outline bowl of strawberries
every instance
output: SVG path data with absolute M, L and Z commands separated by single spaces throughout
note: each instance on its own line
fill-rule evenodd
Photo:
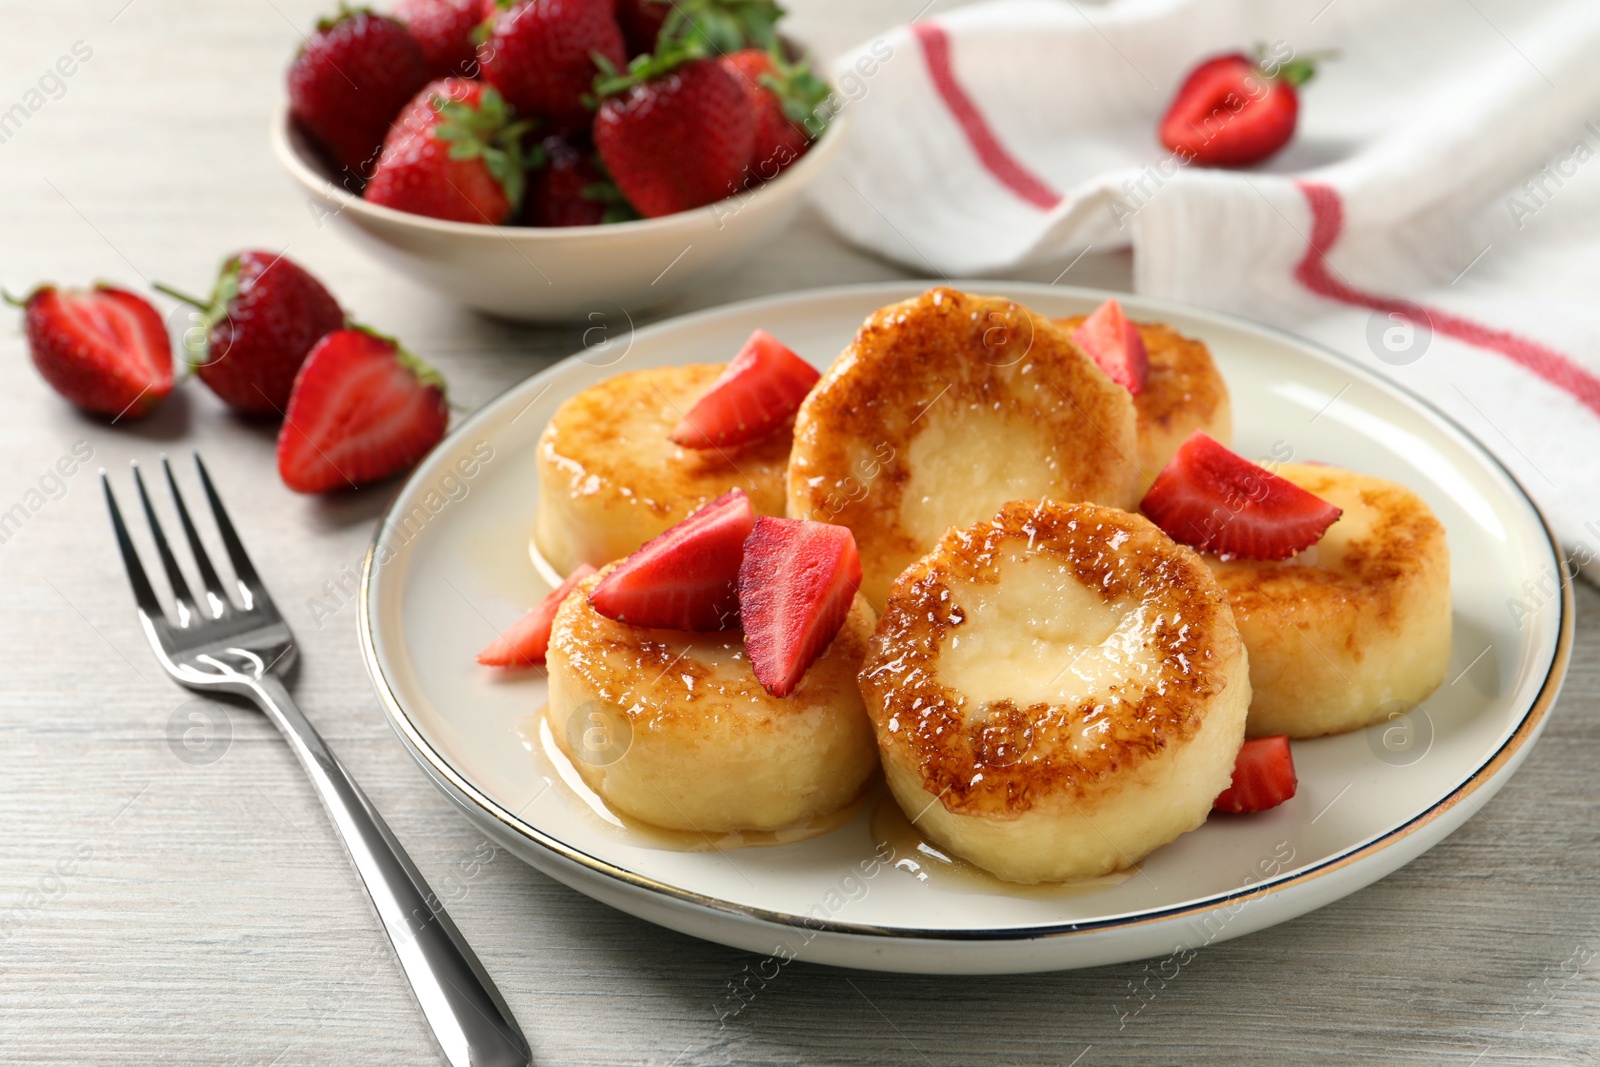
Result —
M 753 254 L 790 221 L 843 136 L 842 100 L 775 27 L 782 10 L 771 0 L 399 0 L 389 14 L 346 8 L 319 23 L 288 70 L 288 97 L 273 127 L 278 158 L 304 189 L 317 225 L 336 225 L 377 258 L 425 286 L 489 314 L 531 321 L 575 320 L 606 307 L 632 313 L 667 301 L 689 286 Z

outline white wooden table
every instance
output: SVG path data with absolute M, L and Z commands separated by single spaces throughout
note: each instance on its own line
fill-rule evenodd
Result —
M 20 335 L 0 336 L 0 513 L 21 502 L 28 516 L 0 545 L 0 1061 L 110 1064 L 433 1064 L 439 1062 L 357 881 L 291 755 L 260 717 L 230 708 L 227 736 L 199 761 L 179 759 L 192 699 L 160 676 L 141 639 L 108 531 L 94 470 L 202 447 L 261 568 L 301 639 L 297 697 L 393 826 L 503 988 L 543 1064 L 981 1063 L 1571 1063 L 1600 1057 L 1600 772 L 1600 594 L 1582 587 L 1574 668 L 1543 740 L 1501 795 L 1444 845 L 1374 887 L 1296 922 L 1207 950 L 1164 987 L 1142 964 L 1056 975 L 972 980 L 875 975 L 797 964 L 724 1028 L 714 1007 L 747 957 L 650 926 L 587 900 L 489 847 L 425 780 L 385 725 L 357 656 L 353 609 L 337 584 L 356 568 L 390 488 L 322 501 L 292 495 L 275 478 L 271 427 L 236 420 L 194 382 L 144 424 L 111 427 L 76 416 L 31 371 Z M 16 293 L 38 280 L 163 280 L 201 291 L 224 254 L 249 246 L 284 249 L 323 278 L 360 318 L 398 336 L 441 367 L 469 408 L 577 347 L 577 331 L 506 326 L 464 312 L 374 266 L 314 218 L 269 154 L 265 129 L 287 59 L 323 4 L 312 0 L 4 0 L 0 5 L 0 113 L 40 88 L 39 108 L 0 144 L 0 282 Z M 848 250 L 808 216 L 764 260 L 694 294 L 682 308 L 820 285 L 898 277 L 901 271 Z M 916 13 L 925 0 L 795 0 L 794 33 L 832 51 Z M 1083 260 L 1068 281 L 1125 286 L 1126 261 Z M 41 476 L 81 441 L 94 457 L 60 484 Z M 68 79 L 39 81 L 80 40 L 93 53 Z

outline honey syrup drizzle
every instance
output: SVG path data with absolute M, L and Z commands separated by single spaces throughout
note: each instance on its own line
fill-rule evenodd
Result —
M 758 847 L 773 847 L 797 843 L 831 832 L 852 821 L 865 804 L 871 791 L 866 791 L 854 801 L 838 811 L 775 830 L 746 830 L 699 832 L 670 829 L 638 820 L 613 808 L 585 782 L 570 758 L 558 745 L 549 724 L 546 707 L 517 722 L 517 731 L 527 751 L 542 754 L 554 769 L 562 784 L 583 802 L 587 810 L 604 833 L 625 837 L 636 846 L 667 851 L 696 852 Z

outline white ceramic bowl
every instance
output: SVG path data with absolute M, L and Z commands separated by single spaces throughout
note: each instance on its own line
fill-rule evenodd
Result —
M 705 207 L 660 218 L 599 226 L 551 228 L 475 225 L 433 219 L 368 203 L 336 185 L 282 104 L 275 118 L 271 137 L 278 159 L 305 191 L 318 225 L 336 225 L 377 259 L 419 283 L 474 308 L 507 318 L 535 321 L 581 320 L 594 311 L 639 311 L 660 304 L 753 253 L 790 222 L 803 203 L 805 192 L 842 144 L 848 109 L 835 113 L 827 129 L 806 154 L 774 180 L 748 192 Z

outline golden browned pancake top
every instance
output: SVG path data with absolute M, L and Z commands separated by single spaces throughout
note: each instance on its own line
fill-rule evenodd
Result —
M 562 604 L 552 631 L 552 648 L 637 730 L 672 723 L 705 724 L 708 728 L 739 730 L 773 715 L 801 714 L 813 708 L 836 706 L 843 687 L 855 684 L 848 672 L 818 670 L 814 663 L 795 691 L 782 699 L 767 695 L 750 666 L 741 630 L 707 633 L 638 627 L 602 616 L 586 601 L 593 588 L 615 563 L 582 580 Z M 841 630 L 820 658 L 857 664 L 863 660 L 874 620 L 871 609 L 858 597 Z M 726 663 L 737 662 L 739 670 L 715 670 L 709 662 Z
M 1227 686 L 1227 671 L 1243 652 L 1225 596 L 1195 552 L 1170 540 L 1143 517 L 1089 504 L 1009 502 L 995 520 L 948 533 L 936 549 L 897 579 L 859 678 L 882 745 L 908 745 L 920 769 L 923 787 L 954 813 L 1014 818 L 1047 801 L 1066 800 L 1092 814 L 1099 796 L 1169 746 L 1184 743 L 1198 730 L 1210 700 Z M 963 625 L 962 588 L 1001 580 L 1000 559 L 1019 546 L 1054 557 L 1089 590 L 1098 590 L 1108 603 L 1134 601 L 1147 607 L 1149 642 L 1159 665 L 1154 680 L 1124 686 L 1071 707 L 999 700 L 982 709 L 968 706 L 968 697 L 947 687 L 940 678 L 941 648 Z M 1068 740 L 1088 723 L 1106 720 L 1097 746 L 1072 746 Z
M 1038 464 L 1029 468 L 1029 484 L 1012 497 L 1088 500 L 1132 507 L 1138 492 L 1137 442 L 1132 400 L 1050 321 L 1005 298 L 977 296 L 938 286 L 915 298 L 874 312 L 803 403 L 796 422 L 794 450 L 788 471 L 789 515 L 844 524 L 854 532 L 868 573 L 862 588 L 879 597 L 894 575 L 929 548 L 948 523 L 931 533 L 907 529 L 904 504 L 916 477 L 911 462 L 922 434 L 949 433 L 948 454 L 984 459 L 985 450 L 1010 451 L 1006 442 L 989 440 L 980 428 L 1001 426 L 1039 452 Z M 965 510 L 970 501 L 959 489 L 950 491 L 951 523 L 964 524 L 992 511 L 1005 497 Z
M 611 492 L 624 491 L 632 503 L 660 515 L 684 515 L 735 487 L 746 490 L 759 514 L 783 513 L 783 479 L 793 434 L 792 421 L 759 439 L 740 446 L 690 450 L 672 444 L 668 435 L 724 368 L 726 364 L 698 364 L 681 367 L 644 369 L 616 375 L 569 398 L 557 410 L 538 443 L 545 460 L 566 474 L 571 492 L 600 491 L 596 478 Z

